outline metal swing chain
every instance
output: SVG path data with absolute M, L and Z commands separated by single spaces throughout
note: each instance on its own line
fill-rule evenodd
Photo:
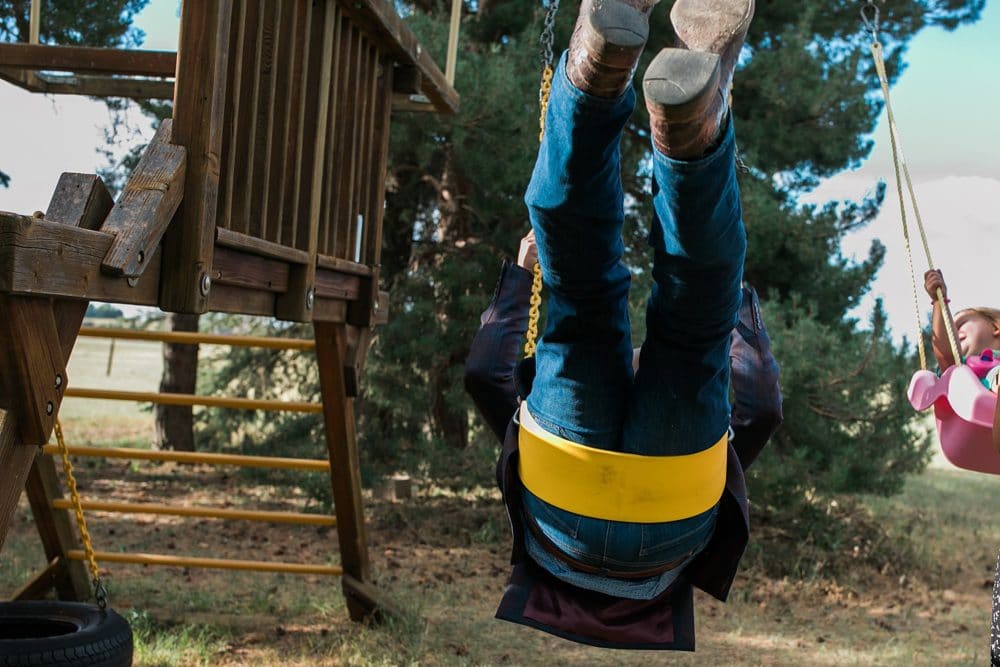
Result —
M 540 114 L 539 123 L 539 142 L 541 142 L 545 131 L 545 120 L 554 72 L 554 53 L 553 49 L 555 21 L 559 6 L 559 0 L 549 0 L 544 19 L 542 32 L 540 37 L 542 74 L 539 95 Z M 536 261 L 534 266 L 531 292 L 528 325 L 525 335 L 524 350 L 525 357 L 531 357 L 535 355 L 540 312 L 542 285 L 542 275 L 540 263 Z
M 917 345 L 922 369 L 928 369 L 923 338 L 921 334 L 921 320 L 919 302 L 919 295 L 916 282 L 903 188 L 904 180 L 913 209 L 916 227 L 919 231 L 929 268 L 933 269 L 934 265 L 902 147 L 891 103 L 888 79 L 879 34 L 880 11 L 873 0 L 867 0 L 861 9 L 861 19 L 871 36 L 872 42 L 870 48 L 883 94 L 889 126 L 889 131 L 906 254 L 911 280 L 911 284 L 917 321 Z M 937 303 L 941 307 L 949 343 L 954 359 L 959 363 L 962 359 L 957 343 L 951 311 L 940 287 L 937 291 Z
M 539 125 L 540 123 L 539 141 L 541 141 L 545 130 L 545 119 L 554 71 L 554 53 L 553 49 L 555 21 L 559 6 L 559 0 L 549 0 L 543 23 L 543 29 L 540 37 L 541 53 L 542 75 L 539 92 L 540 114 Z
M 87 565 L 92 577 L 92 583 L 94 590 L 94 596 L 100 609 L 104 611 L 108 606 L 108 592 L 102 580 L 84 515 L 71 462 L 59 420 L 56 419 L 54 428 L 66 480 L 85 553 Z

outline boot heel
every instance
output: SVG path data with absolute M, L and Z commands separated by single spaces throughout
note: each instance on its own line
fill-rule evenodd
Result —
M 567 64 L 567 74 L 574 86 L 587 93 L 602 97 L 616 97 L 624 92 L 631 81 L 637 63 L 648 37 L 648 14 L 619 0 L 584 0 L 570 43 Z
M 650 120 L 650 132 L 655 148 L 665 155 L 680 159 L 689 159 L 701 157 L 716 141 L 727 106 L 720 93 L 721 59 L 717 54 L 666 48 L 660 51 L 647 69 L 643 81 L 643 89 Z
M 721 72 L 720 58 L 717 54 L 664 48 L 654 59 L 646 70 L 643 81 L 643 90 L 647 104 L 652 114 L 654 107 L 658 117 L 670 122 L 684 122 L 702 116 L 715 100 Z

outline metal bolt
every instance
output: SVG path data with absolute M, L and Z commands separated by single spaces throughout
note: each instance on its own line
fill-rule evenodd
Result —
M 209 293 L 211 288 L 212 282 L 211 278 L 208 273 L 202 273 L 200 284 L 200 289 L 201 295 L 207 297 Z
M 308 288 L 306 295 L 306 306 L 307 310 L 312 310 L 314 306 L 315 302 L 315 288 Z
M 51 402 L 47 402 L 46 409 L 46 414 L 50 416 L 53 414 L 54 410 L 54 404 L 50 401 Z
M 63 379 L 61 375 L 59 374 L 58 373 L 55 377 L 55 386 L 57 389 L 61 387 L 63 383 Z

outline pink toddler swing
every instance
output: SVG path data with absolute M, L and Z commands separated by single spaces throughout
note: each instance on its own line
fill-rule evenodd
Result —
M 921 411 L 933 406 L 941 449 L 948 461 L 958 467 L 984 473 L 1000 474 L 1000 454 L 993 448 L 992 431 L 997 399 L 997 394 L 987 389 L 972 370 L 965 363 L 951 366 L 939 377 L 933 372 L 925 369 L 917 371 L 912 377 L 908 390 L 908 397 L 912 406 Z
M 909 174 L 899 141 L 898 132 L 889 99 L 889 89 L 881 47 L 877 35 L 877 8 L 872 21 L 862 12 L 873 34 L 872 53 L 880 80 L 886 106 L 906 251 L 911 277 L 918 324 L 918 345 L 921 367 L 912 377 L 908 390 L 908 400 L 918 412 L 933 407 L 941 449 L 948 461 L 958 467 L 983 473 L 1000 474 L 1000 454 L 994 449 L 992 431 L 998 395 L 986 388 L 961 356 L 956 340 L 951 313 L 941 289 L 937 293 L 937 299 L 942 309 L 952 355 L 959 363 L 946 369 L 941 376 L 927 369 L 926 355 L 920 329 L 920 314 L 903 190 L 905 182 L 929 267 L 934 267 Z

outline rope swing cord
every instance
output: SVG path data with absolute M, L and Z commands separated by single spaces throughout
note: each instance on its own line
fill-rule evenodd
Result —
M 919 303 L 903 186 L 905 180 L 906 190 L 909 197 L 929 269 L 933 270 L 934 266 L 924 226 L 920 214 L 915 194 L 903 151 L 898 129 L 891 104 L 889 86 L 883 54 L 883 49 L 879 37 L 879 9 L 873 0 L 868 0 L 861 10 L 861 17 L 872 38 L 870 49 L 879 79 L 886 107 L 895 176 L 901 215 L 901 220 L 907 260 L 910 276 L 917 323 L 917 342 L 920 361 L 922 370 L 928 369 L 926 350 L 921 332 L 921 317 Z M 957 343 L 952 315 L 942 290 L 937 288 L 937 302 L 942 311 L 950 348 L 956 363 L 963 362 Z

